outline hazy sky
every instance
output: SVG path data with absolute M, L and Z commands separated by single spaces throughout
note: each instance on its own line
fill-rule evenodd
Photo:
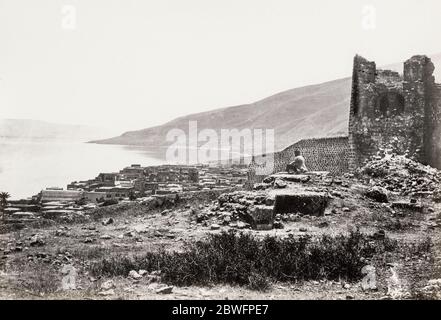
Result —
M 381 65 L 402 61 L 417 53 L 429 54 L 441 52 L 441 0 L 364 0 L 310 0 L 306 1 L 284 0 L 29 0 L 0 0 L 0 118 L 28 118 L 60 122 L 116 127 L 122 130 L 138 129 L 160 124 L 182 115 L 228 106 L 253 102 L 278 92 L 300 86 L 317 83 L 350 75 L 353 55 L 359 53 Z M 375 9 L 375 20 L 371 10 Z

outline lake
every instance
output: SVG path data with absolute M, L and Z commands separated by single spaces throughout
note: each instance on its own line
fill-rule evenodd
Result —
M 73 181 L 84 180 L 95 178 L 101 172 L 115 172 L 132 164 L 140 164 L 144 166 L 165 164 L 165 151 L 155 150 L 148 150 L 144 147 L 90 144 L 81 142 L 55 139 L 26 139 L 0 138 L 0 191 L 8 191 L 11 195 L 11 199 L 18 199 L 30 197 L 47 187 L 62 187 L 66 189 L 67 184 Z

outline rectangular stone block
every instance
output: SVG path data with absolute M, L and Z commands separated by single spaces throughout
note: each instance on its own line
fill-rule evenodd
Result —
M 258 205 L 251 208 L 249 214 L 250 219 L 249 223 L 250 223 L 253 229 L 260 230 L 270 230 L 273 228 L 274 218 L 274 213 L 273 206 Z
M 328 196 L 323 193 L 313 192 L 304 193 L 280 194 L 276 195 L 274 210 L 274 214 L 295 213 L 299 213 L 307 215 L 319 216 L 323 216 L 327 205 L 329 200 Z

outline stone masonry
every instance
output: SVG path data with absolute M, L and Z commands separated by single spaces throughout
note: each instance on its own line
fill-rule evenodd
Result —
M 308 169 L 315 171 L 328 171 L 332 174 L 338 174 L 353 170 L 362 166 L 382 149 L 389 149 L 398 154 L 404 155 L 423 164 L 441 169 L 441 84 L 436 84 L 433 74 L 434 66 L 429 57 L 422 55 L 416 55 L 404 62 L 404 71 L 402 75 L 394 71 L 377 69 L 375 62 L 371 62 L 356 54 L 354 60 L 352 82 L 352 91 L 349 112 L 349 135 L 344 137 L 331 137 L 301 140 L 281 151 L 274 153 L 274 157 L 257 157 L 257 165 L 262 161 L 267 162 L 269 158 L 274 158 L 273 172 L 284 171 L 287 164 L 294 159 L 294 151 L 299 149 L 305 157 Z
M 414 56 L 404 63 L 404 75 L 388 70 L 377 70 L 375 64 L 357 55 L 354 59 L 349 125 L 349 133 L 350 155 L 349 168 L 354 169 L 361 166 L 378 152 L 380 148 L 391 149 L 398 154 L 405 154 L 410 158 L 433 167 L 441 168 L 440 124 L 441 96 L 440 85 L 436 84 L 433 77 L 434 65 L 427 56 Z

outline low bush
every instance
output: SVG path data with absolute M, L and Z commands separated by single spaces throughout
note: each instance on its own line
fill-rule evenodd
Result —
M 231 231 L 218 234 L 209 235 L 206 239 L 187 245 L 184 251 L 178 252 L 156 251 L 133 257 L 122 257 L 118 256 L 103 259 L 91 265 L 90 270 L 92 274 L 106 276 L 127 276 L 130 270 L 144 269 L 150 271 L 161 270 L 163 281 L 176 285 L 206 285 L 220 283 L 247 285 L 256 289 L 260 288 L 266 289 L 269 280 L 291 282 L 309 280 L 331 279 L 335 280 L 356 281 L 362 278 L 361 269 L 365 264 L 364 259 L 396 249 L 397 244 L 389 239 L 373 240 L 368 236 L 357 231 L 351 233 L 347 236 L 341 235 L 335 237 L 323 236 L 316 240 L 308 236 L 297 238 L 292 237 L 283 239 L 267 236 L 262 241 L 249 234 Z

